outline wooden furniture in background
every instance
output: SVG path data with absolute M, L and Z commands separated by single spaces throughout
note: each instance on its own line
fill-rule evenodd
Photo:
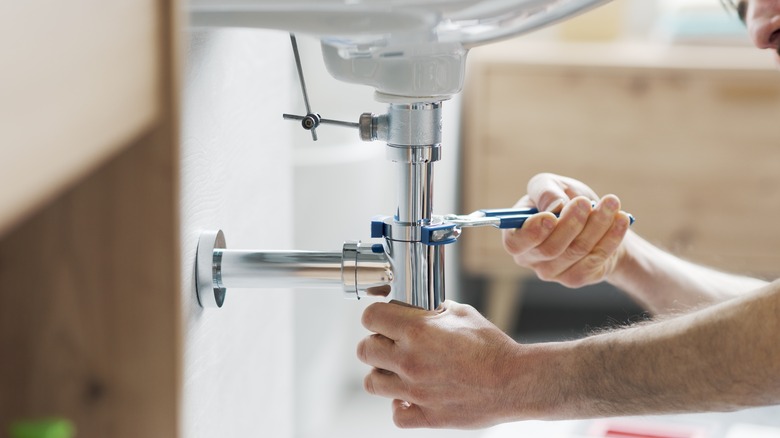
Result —
M 780 273 L 780 232 L 775 225 L 780 214 L 780 136 L 777 130 L 777 116 L 780 112 L 780 74 L 774 69 L 770 55 L 751 48 L 680 47 L 607 44 L 528 44 L 510 42 L 473 50 L 463 106 L 463 212 L 481 208 L 511 207 L 525 192 L 527 180 L 538 172 L 552 172 L 581 179 L 601 194 L 616 193 L 626 209 L 638 218 L 632 229 L 653 242 L 685 258 L 730 271 L 773 277 Z M 490 315 L 499 326 L 510 327 L 520 279 L 533 274 L 517 267 L 505 253 L 495 230 L 483 229 L 463 233 L 462 264 L 466 273 L 491 279 Z
M 178 433 L 181 349 L 178 220 L 178 167 L 177 24 L 180 5 L 172 0 L 107 2 L 79 0 L 70 2 L 7 2 L 0 7 L 0 64 L 4 81 L 0 82 L 0 145 L 3 167 L 0 177 L 0 432 L 3 437 L 12 421 L 63 416 L 74 423 L 79 437 L 175 437 Z

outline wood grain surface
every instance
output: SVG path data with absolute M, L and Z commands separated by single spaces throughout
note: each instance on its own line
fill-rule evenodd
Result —
M 86 0 L 66 3 L 10 3 L 0 6 L 0 33 L 7 48 L 0 57 L 7 80 L 0 87 L 0 141 L 5 165 L 0 184 L 0 425 L 2 435 L 14 421 L 61 417 L 74 423 L 77 437 L 174 437 L 179 435 L 181 348 L 180 258 L 178 196 L 178 4 L 174 1 L 115 2 L 108 4 Z

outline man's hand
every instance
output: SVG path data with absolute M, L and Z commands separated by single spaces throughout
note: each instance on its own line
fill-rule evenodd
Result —
M 613 195 L 607 195 L 600 199 L 591 188 L 576 180 L 552 174 L 547 173 L 537 175 L 528 182 L 528 194 L 519 200 L 515 207 L 536 207 L 542 212 L 527 220 L 521 229 L 503 231 L 503 245 L 519 266 L 532 268 L 542 280 L 555 281 L 569 287 L 579 287 L 600 282 L 614 271 L 623 252 L 621 244 L 630 224 L 629 215 L 621 211 L 620 199 Z M 553 213 L 561 212 L 557 219 Z M 590 204 L 597 200 L 595 208 Z
M 528 389 L 515 388 L 518 379 L 509 375 L 517 373 L 518 356 L 522 347 L 469 306 L 447 301 L 436 312 L 390 303 L 374 303 L 365 310 L 362 320 L 364 326 L 375 334 L 361 340 L 356 353 L 361 361 L 375 368 L 364 379 L 365 390 L 369 393 L 393 399 L 393 417 L 396 425 L 403 428 L 418 427 L 439 428 L 443 427 L 466 428 L 484 427 L 508 420 L 517 411 L 511 400 Z
M 779 281 L 740 296 L 696 311 L 660 321 L 571 341 L 525 345 L 517 344 L 478 314 L 473 308 L 448 301 L 436 313 L 385 302 L 373 304 L 364 311 L 363 324 L 375 333 L 359 343 L 358 356 L 374 368 L 365 380 L 366 391 L 393 399 L 393 418 L 399 427 L 437 427 L 468 428 L 483 427 L 502 422 L 531 419 L 547 420 L 712 411 L 722 412 L 756 406 L 780 404 L 780 356 Z

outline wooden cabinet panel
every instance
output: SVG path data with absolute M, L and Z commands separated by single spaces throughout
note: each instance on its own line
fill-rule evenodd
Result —
M 12 1 L 0 3 L 0 70 L 4 79 L 0 82 L 0 152 L 4 169 L 0 176 L 0 234 L 69 185 L 88 173 L 152 125 L 160 112 L 161 80 L 161 36 L 159 2 L 148 0 L 109 2 L 94 0 L 32 2 Z
M 633 229 L 651 241 L 686 258 L 731 271 L 771 276 L 780 273 L 780 234 L 774 224 L 780 212 L 780 179 L 776 168 L 780 162 L 776 118 L 780 110 L 780 74 L 773 69 L 768 55 L 751 49 L 669 48 L 664 52 L 648 47 L 645 54 L 603 46 L 550 47 L 543 52 L 517 46 L 503 46 L 503 57 L 492 54 L 473 58 L 464 106 L 464 209 L 508 207 L 525 193 L 527 180 L 538 172 L 553 172 L 581 179 L 601 194 L 614 193 L 621 197 L 625 208 L 638 218 Z M 516 276 L 526 275 L 505 255 L 495 230 L 471 230 L 464 234 L 463 265 L 469 272 Z
M 78 437 L 176 437 L 179 433 L 181 349 L 180 251 L 178 227 L 178 116 L 176 24 L 179 6 L 175 0 L 105 2 L 82 0 L 70 2 L 5 2 L 0 5 L 0 61 L 4 81 L 0 82 L 0 150 L 3 167 L 0 179 L 0 432 L 17 420 L 63 417 L 74 423 Z
M 166 135 L 154 131 L 103 168 L 40 211 L 0 241 L 0 356 L 0 430 L 7 430 L 11 421 L 61 416 L 74 423 L 78 437 L 176 437 L 177 429 L 180 363 L 180 309 L 178 273 L 178 242 L 173 185 L 174 163 Z

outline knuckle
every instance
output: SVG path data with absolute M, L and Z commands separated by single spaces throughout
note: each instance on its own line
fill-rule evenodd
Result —
M 556 280 L 556 276 L 554 272 L 551 270 L 545 267 L 539 267 L 535 269 L 538 278 L 542 280 L 547 282 Z
M 525 256 L 513 256 L 513 260 L 516 265 L 522 267 L 527 267 L 529 266 Z
M 398 366 L 399 372 L 413 380 L 417 373 L 417 366 L 415 361 L 407 356 L 408 357 L 399 358 L 397 366 Z
M 361 319 L 361 323 L 365 328 L 370 330 L 370 328 L 373 324 L 374 317 L 374 313 L 376 310 L 376 305 L 379 303 L 374 303 L 366 307 L 362 314 Z
M 468 304 L 460 304 L 458 308 L 459 311 L 458 316 L 468 316 L 473 315 L 478 313 L 477 311 L 472 305 Z
M 596 246 L 590 253 L 587 258 L 589 263 L 593 266 L 600 266 L 606 263 L 606 261 L 611 257 L 611 252 L 600 246 Z
M 561 283 L 568 287 L 573 288 L 580 287 L 601 281 L 605 277 L 607 260 L 601 253 L 595 252 L 585 257 L 576 265 L 565 272 L 560 278 Z
M 407 415 L 403 415 L 401 411 L 396 410 L 393 415 L 393 421 L 395 426 L 401 429 L 408 429 L 414 427 L 414 424 L 412 423 Z
M 414 402 L 420 405 L 427 405 L 431 401 L 430 392 L 422 387 L 415 386 L 408 389 L 408 393 L 410 401 Z
M 575 239 L 568 247 L 565 252 L 566 252 L 567 257 L 577 260 L 587 256 L 592 250 L 590 243 L 585 241 L 584 239 Z
M 448 303 L 447 311 L 451 314 L 458 317 L 463 317 L 469 315 L 473 308 L 473 307 L 467 304 L 452 302 L 452 301 Z
M 547 172 L 542 172 L 537 174 L 530 178 L 529 182 L 529 186 L 532 184 L 536 184 L 540 182 L 542 182 L 546 180 L 550 180 L 554 178 L 554 174 Z
M 521 252 L 521 248 L 514 232 L 503 232 L 502 235 L 502 240 L 503 246 L 506 252 L 512 255 L 517 254 Z
M 594 278 L 594 282 L 596 281 L 600 281 L 606 278 L 609 268 L 609 257 L 599 255 L 595 255 L 590 258 L 588 268 L 591 273 L 591 277 Z
M 551 260 L 556 258 L 561 255 L 561 251 L 558 247 L 551 245 L 543 245 L 538 247 L 533 251 L 536 253 L 537 257 L 543 260 Z
M 403 333 L 403 338 L 409 342 L 413 344 L 419 341 L 424 338 L 425 334 L 425 328 L 424 323 L 419 320 L 412 320 L 407 322 L 404 326 Z
M 575 288 L 583 286 L 586 284 L 586 276 L 582 271 L 578 271 L 574 270 L 576 271 L 568 272 L 559 278 L 559 283 L 568 288 Z
M 367 363 L 367 341 L 368 340 L 364 339 L 358 343 L 356 351 L 357 358 L 363 363 Z
M 411 356 L 407 355 L 398 360 L 398 368 L 401 373 L 412 381 L 417 381 L 421 379 L 424 372 L 424 368 L 417 359 Z
M 605 270 L 610 258 L 610 254 L 603 248 L 597 247 L 582 260 L 582 270 L 592 273 L 594 275 L 600 276 Z
M 374 386 L 373 377 L 373 373 L 365 376 L 363 383 L 364 390 L 368 393 L 372 395 L 376 395 L 376 391 Z
M 611 215 L 607 212 L 599 211 L 595 211 L 597 212 L 589 216 L 588 220 L 588 224 L 592 223 L 596 225 L 601 229 L 606 230 L 611 227 L 614 221 L 614 215 Z

